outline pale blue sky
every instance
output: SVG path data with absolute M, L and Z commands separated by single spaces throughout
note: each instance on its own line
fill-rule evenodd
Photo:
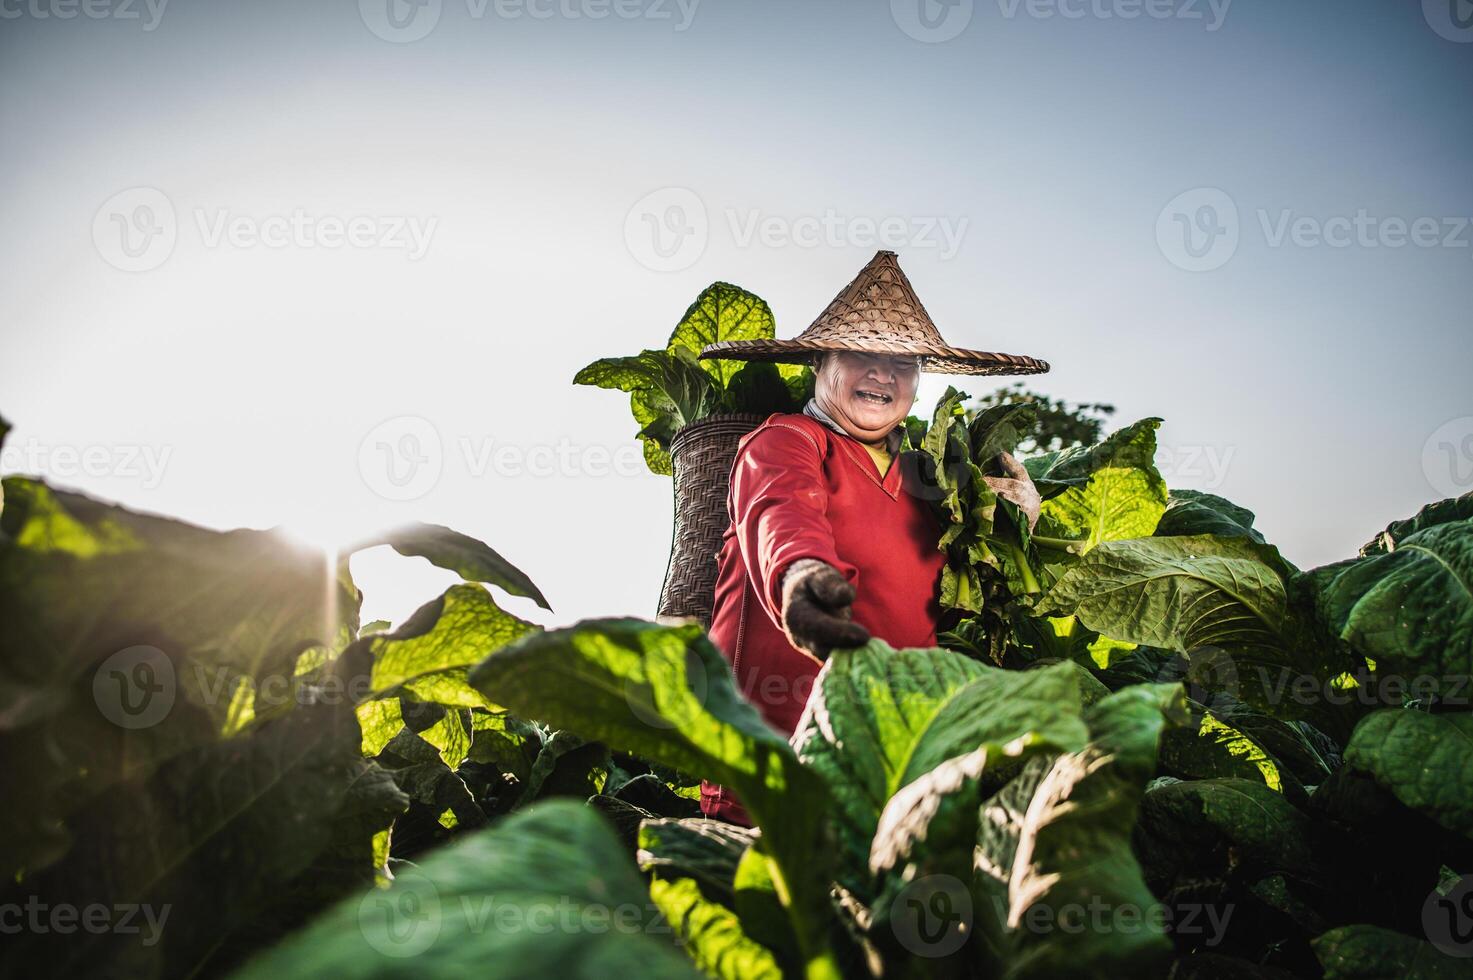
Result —
M 384 40 L 386 0 L 311 4 L 190 2 L 96 6 L 106 17 L 55 18 L 57 0 L 0 2 L 1 411 L 15 426 L 5 464 L 132 505 L 219 527 L 290 523 L 327 536 L 418 518 L 482 536 L 529 572 L 553 601 L 558 622 L 593 614 L 652 614 L 668 548 L 669 481 L 604 471 L 636 429 L 621 396 L 568 383 L 586 361 L 660 344 L 688 302 L 711 280 L 728 279 L 767 297 L 786 336 L 800 331 L 875 250 L 868 227 L 900 218 L 902 264 L 953 344 L 1044 356 L 1055 368 L 1035 386 L 1065 399 L 1114 402 L 1119 423 L 1159 414 L 1168 482 L 1216 491 L 1257 512 L 1264 533 L 1304 566 L 1344 557 L 1385 523 L 1473 481 L 1473 176 L 1473 32 L 1446 18 L 1452 3 L 1327 0 L 1176 0 L 989 0 L 926 11 L 956 37 L 931 44 L 908 35 L 917 1 L 775 3 L 654 0 L 426 0 L 434 28 L 413 43 Z M 355 564 L 371 614 L 400 619 L 446 581 L 409 559 L 369 555 Z M 1207 199 L 1236 209 L 1237 249 L 1192 272 L 1169 201 L 1191 221 Z M 142 219 L 137 188 L 153 188 L 171 209 L 174 248 L 129 273 L 116 220 Z M 399 488 L 373 472 L 378 445 L 427 432 L 441 440 L 439 479 Z M 703 248 L 675 252 L 676 271 L 656 271 L 637 204 L 653 194 L 652 219 L 707 217 Z M 1359 213 L 1371 246 L 1327 244 Z M 363 246 L 335 243 L 353 217 L 370 219 Z M 1430 244 L 1388 247 L 1420 217 Z M 803 237 L 828 219 L 835 243 Z M 925 412 L 945 380 L 922 389 Z M 1171 16 L 1119 16 L 1146 7 Z

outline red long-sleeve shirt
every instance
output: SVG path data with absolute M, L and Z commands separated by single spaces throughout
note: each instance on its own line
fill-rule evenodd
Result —
M 790 645 L 780 626 L 782 576 L 793 562 L 808 557 L 838 568 L 857 589 L 852 618 L 896 648 L 934 646 L 940 617 L 939 580 L 945 557 L 938 549 L 940 529 L 926 501 L 906 487 L 899 459 L 882 478 L 863 445 L 804 415 L 774 415 L 742 440 L 733 465 L 728 502 L 730 519 L 719 560 L 711 638 L 731 663 L 740 689 L 772 726 L 789 735 L 798 722 L 820 665 Z M 741 816 L 729 791 L 709 784 L 703 788 L 702 809 L 711 816 Z

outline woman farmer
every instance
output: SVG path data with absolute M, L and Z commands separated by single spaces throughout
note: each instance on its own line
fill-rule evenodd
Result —
M 895 648 L 935 646 L 940 617 L 939 584 L 945 557 L 938 547 L 941 532 L 922 491 L 897 463 L 903 423 L 913 404 L 921 371 L 976 375 L 1040 373 L 1049 365 L 1033 358 L 947 347 L 891 252 L 881 250 L 804 333 L 792 340 L 721 341 L 704 348 L 701 357 L 812 363 L 816 392 L 802 414 L 775 414 L 742 439 L 731 472 L 728 506 L 730 521 L 720 554 L 710 636 L 732 665 L 738 684 L 771 725 L 789 735 L 795 729 L 823 660 L 835 649 L 858 647 L 877 635 Z M 1006 476 L 985 478 L 998 494 L 1012 500 L 1035 522 L 1040 499 L 1024 468 L 1008 454 L 999 461 Z M 706 815 L 745 821 L 740 805 L 725 788 L 706 783 L 701 806 Z

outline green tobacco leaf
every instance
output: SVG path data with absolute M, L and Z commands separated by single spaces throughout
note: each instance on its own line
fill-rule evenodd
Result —
M 470 683 L 515 711 L 602 742 L 616 750 L 636 754 L 733 788 L 764 832 L 762 846 L 789 898 L 789 911 L 811 966 L 828 962 L 827 929 L 832 913 L 828 896 L 830 878 L 822 838 L 830 803 L 823 782 L 801 765 L 786 740 L 766 725 L 755 709 L 738 695 L 728 664 L 697 626 L 663 627 L 631 619 L 586 620 L 569 629 L 531 635 L 491 655 L 471 672 Z
M 727 980 L 747 980 L 752 977 L 764 980 L 780 980 L 784 975 L 772 952 L 745 934 L 740 917 L 728 907 L 705 898 L 698 884 L 692 879 L 668 880 L 657 878 L 649 883 L 650 896 L 664 917 L 671 922 L 691 958 L 707 976 Z
M 574 382 L 630 392 L 632 413 L 641 427 L 638 434 L 644 445 L 646 461 L 653 472 L 669 475 L 670 471 L 669 449 L 676 433 L 684 426 L 705 417 L 717 408 L 722 393 L 719 385 L 688 349 L 678 348 L 671 351 L 646 350 L 636 357 L 607 358 L 587 366 L 575 376 Z
M 1454 832 L 1473 839 L 1473 771 L 1468 764 L 1473 755 L 1473 714 L 1433 714 L 1407 709 L 1381 709 L 1366 716 L 1356 728 L 1346 749 L 1346 763 L 1371 774 L 1379 785 L 1390 791 L 1405 805 L 1424 814 Z
M 1253 526 L 1255 518 L 1252 512 L 1216 495 L 1192 490 L 1171 490 L 1166 508 L 1154 532 L 1155 536 L 1190 536 L 1202 534 L 1211 534 L 1223 537 L 1246 537 L 1259 544 L 1265 544 L 1265 539 Z
M 1450 498 L 1427 505 L 1410 518 L 1392 523 L 1361 549 L 1359 554 L 1366 556 L 1391 552 L 1405 538 L 1421 530 L 1442 524 L 1466 520 L 1473 517 L 1473 491 L 1454 498 Z
M 401 712 L 399 697 L 390 697 L 365 702 L 358 707 L 357 714 L 362 734 L 362 752 L 365 757 L 371 758 L 378 755 L 405 726 Z
M 1156 432 L 1161 420 L 1150 417 L 1117 432 L 1095 447 L 1063 451 L 1034 479 L 1041 489 L 1049 483 L 1068 483 L 1061 491 L 1045 500 L 1035 534 L 1041 538 L 1071 541 L 1074 554 L 1082 554 L 1104 542 L 1151 536 L 1167 506 L 1167 488 L 1155 466 Z
M 1410 679 L 1423 675 L 1448 681 L 1473 677 L 1473 520 L 1458 520 L 1423 528 L 1400 539 L 1392 551 L 1310 572 L 1316 585 L 1318 609 L 1333 632 L 1378 665 L 1376 670 Z
M 772 339 L 775 335 L 775 319 L 767 303 L 752 293 L 726 282 L 716 282 L 705 289 L 687 310 L 671 334 L 667 347 L 673 354 L 678 347 L 697 355 L 705 346 L 722 341 Z M 723 390 L 744 365 L 742 361 L 711 360 L 702 362 L 703 368 L 715 379 Z
M 1254 739 L 1230 724 L 1206 711 L 1196 725 L 1168 733 L 1161 747 L 1161 762 L 1166 771 L 1181 778 L 1238 778 L 1260 780 L 1271 789 L 1283 793 L 1285 778 L 1293 778 L 1281 770 L 1277 761 Z
M 1211 779 L 1167 783 L 1151 789 L 1142 804 L 1135 836 L 1135 850 L 1155 891 L 1161 895 L 1179 881 L 1226 875 L 1231 870 L 1252 881 L 1271 873 L 1282 873 L 1299 880 L 1316 881 L 1320 874 L 1311 844 L 1311 821 L 1277 792 L 1257 780 Z
M 473 741 L 469 758 L 478 763 L 495 765 L 501 772 L 514 776 L 519 782 L 526 783 L 544 740 L 541 728 L 504 711 L 494 712 L 475 710 L 473 714 Z
M 715 820 L 693 818 L 689 819 L 658 819 L 645 821 L 640 828 L 638 860 L 641 870 L 666 878 L 690 877 L 699 881 L 704 892 L 729 905 L 732 901 L 737 868 L 744 854 L 758 836 L 756 831 Z
M 357 596 L 334 582 L 323 552 L 299 547 L 275 532 L 240 530 L 222 533 L 106 504 L 81 495 L 53 490 L 38 481 L 6 479 L 7 505 L 0 526 L 0 616 L 7 625 L 0 643 L 0 676 L 24 683 L 69 683 L 113 653 L 141 643 L 157 647 L 175 662 L 194 661 L 208 671 L 258 677 L 291 677 L 299 653 L 315 645 L 341 648 L 356 630 Z M 329 595 L 335 595 L 338 619 L 329 619 Z
M 1083 928 L 1082 910 L 1087 907 L 1149 909 L 1156 904 L 1130 846 L 1131 838 L 1145 783 L 1154 769 L 1157 746 L 1163 731 L 1186 715 L 1179 685 L 1135 685 L 1098 701 L 1085 712 L 1091 740 L 1083 750 L 1031 761 L 1022 773 L 983 806 L 976 851 L 979 894 L 995 899 L 1005 914 L 1001 922 L 983 922 L 983 934 L 994 936 L 989 952 L 1006 977 L 1053 977 L 1087 972 L 1093 976 L 1149 974 L 1171 949 L 1162 931 L 1152 925 L 1132 931 Z M 1043 920 L 1054 925 L 1041 931 L 1026 924 Z
M 144 907 L 168 918 L 155 931 L 79 930 L 74 934 L 35 931 L 6 939 L 9 963 L 45 964 L 57 975 L 186 976 L 218 973 L 227 966 L 220 950 L 274 940 L 262 922 L 308 914 L 301 906 L 287 905 L 289 886 L 315 865 L 341 883 L 357 857 L 356 884 L 373 881 L 372 840 L 408 802 L 360 754 L 360 733 L 350 704 L 338 698 L 304 705 L 239 737 L 185 751 L 164 763 L 148 777 L 116 783 L 68 822 L 76 841 L 64 860 L 8 888 L 0 903 L 19 893 L 48 905 Z M 325 877 L 316 883 L 318 896 L 330 882 Z M 356 836 L 345 840 L 335 837 L 346 828 Z
M 648 909 L 648 894 L 632 861 L 601 817 L 585 805 L 556 801 L 536 805 L 431 854 L 416 868 L 401 873 L 388 889 L 371 890 L 341 903 L 304 930 L 249 964 L 236 980 L 293 980 L 323 977 L 434 980 L 480 975 L 541 980 L 551 976 L 592 975 L 687 978 L 698 976 L 678 948 L 660 917 Z
M 402 791 L 413 801 L 431 808 L 437 815 L 449 810 L 461 824 L 473 827 L 485 824 L 485 815 L 477 805 L 471 792 L 459 775 L 447 764 L 444 751 L 418 734 L 406 728 L 399 731 L 374 760 L 388 771 Z
M 587 740 L 571 732 L 555 731 L 546 738 L 530 770 L 518 805 L 525 805 L 533 800 L 553 796 L 573 796 L 584 799 L 602 790 L 609 760 L 608 748 L 601 743 Z
M 1115 640 L 1181 652 L 1193 661 L 1212 659 L 1212 677 L 1192 677 L 1193 681 L 1220 688 L 1273 712 L 1303 710 L 1307 715 L 1330 709 L 1320 701 L 1301 706 L 1284 697 L 1285 685 L 1301 677 L 1317 678 L 1325 684 L 1353 665 L 1337 659 L 1336 652 L 1313 644 L 1304 624 L 1290 612 L 1286 587 L 1277 566 L 1277 552 L 1246 539 L 1202 535 L 1187 537 L 1157 537 L 1102 544 L 1070 568 L 1039 604 L 1043 613 L 1077 616 L 1089 628 Z
M 1450 957 L 1425 940 L 1372 925 L 1350 925 L 1331 930 L 1312 940 L 1311 946 L 1324 971 L 1324 980 L 1385 980 L 1389 978 L 1415 978 L 1419 980 L 1452 980 L 1468 976 L 1468 960 Z
M 5 480 L 6 506 L 0 521 L 0 708 L 0 794 L 11 804 L 0 810 L 0 878 L 11 880 L 20 869 L 35 870 L 64 853 L 68 836 L 63 820 L 111 784 L 142 779 L 169 758 L 213 742 L 232 726 L 237 694 L 257 680 L 280 691 L 296 689 L 296 663 L 313 647 L 341 649 L 356 631 L 358 592 L 334 576 L 325 556 L 271 532 L 241 530 L 221 533 L 116 507 L 31 480 Z
M 730 378 L 722 403 L 722 409 L 729 412 L 764 416 L 774 413 L 795 413 L 801 411 L 807 399 L 796 393 L 793 379 L 783 377 L 782 366 L 768 362 L 750 361 Z M 801 378 L 796 387 L 800 392 L 805 386 Z
M 541 629 L 500 609 L 484 586 L 468 583 L 451 587 L 443 595 L 419 608 L 400 628 L 391 633 L 374 635 L 366 641 L 374 660 L 369 681 L 371 699 L 407 689 L 419 700 L 453 706 L 495 708 L 495 704 L 467 683 L 466 676 L 471 666 L 514 640 Z
M 455 572 L 468 582 L 480 582 L 494 585 L 513 595 L 532 599 L 544 609 L 550 609 L 545 597 L 528 576 L 483 542 L 449 528 L 434 524 L 412 523 L 359 542 L 346 549 L 346 553 L 380 545 L 388 545 L 402 555 L 423 557 L 436 566 Z
M 1083 747 L 1087 734 L 1082 720 L 1081 669 L 1069 663 L 1031 671 L 1007 671 L 986 666 L 962 655 L 938 649 L 895 650 L 876 638 L 863 648 L 833 653 L 815 681 L 815 689 L 792 739 L 802 761 L 826 779 L 838 807 L 834 817 L 851 869 L 863 868 L 871 861 L 871 841 L 885 851 L 904 850 L 902 841 L 875 838 L 882 812 L 900 790 L 952 758 L 981 751 L 992 764 L 1039 745 L 1070 748 Z M 904 835 L 911 824 L 901 820 L 889 833 Z

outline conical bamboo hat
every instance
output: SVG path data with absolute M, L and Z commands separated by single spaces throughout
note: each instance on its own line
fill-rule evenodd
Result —
M 701 358 L 794 362 L 805 362 L 820 353 L 837 350 L 921 356 L 922 370 L 933 373 L 961 375 L 1021 375 L 1048 372 L 1049 363 L 1032 357 L 956 348 L 946 344 L 898 263 L 895 251 L 880 250 L 801 335 L 791 340 L 752 340 L 716 342 L 703 348 Z

